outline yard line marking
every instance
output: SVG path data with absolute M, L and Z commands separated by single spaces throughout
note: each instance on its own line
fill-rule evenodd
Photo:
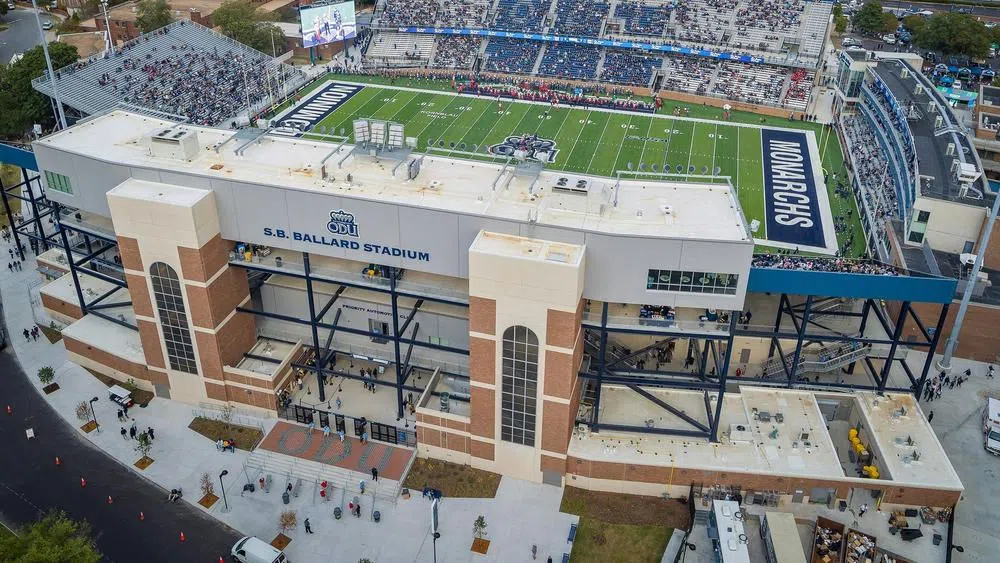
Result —
M 402 106 L 390 117 L 385 120 L 387 121 L 391 121 L 398 115 L 400 111 L 407 108 L 409 105 L 419 94 L 416 94 L 404 102 Z
M 422 134 L 432 125 L 436 123 L 440 119 L 443 117 L 434 117 L 421 131 L 417 133 L 416 137 L 419 139 Z M 443 116 L 445 112 L 453 103 L 462 99 L 462 98 L 456 96 L 452 98 L 452 99 L 440 112 Z M 440 94 L 443 95 L 448 95 L 446 94 Z
M 503 119 L 509 109 L 505 111 L 498 111 L 500 116 L 492 125 L 483 138 L 482 143 L 486 143 L 487 140 L 492 133 L 495 128 Z M 493 104 L 491 103 L 487 105 L 487 109 L 492 108 Z M 471 129 L 463 138 L 462 141 L 471 133 Z M 484 115 L 486 114 L 485 110 L 483 114 Z
M 737 197 L 739 197 L 740 185 L 741 183 L 739 173 L 740 162 L 742 158 L 741 153 L 742 146 L 740 140 L 740 131 L 737 127 L 736 159 L 736 178 L 735 176 L 736 184 L 735 189 Z
M 712 159 L 712 167 L 709 173 L 711 175 L 715 175 L 715 170 L 716 168 L 715 164 L 718 147 L 719 134 L 718 131 L 718 123 L 715 126 L 715 131 L 713 140 Z
M 619 145 L 618 153 L 617 154 L 611 165 L 611 169 L 608 174 L 614 174 L 618 161 L 620 157 L 621 151 L 625 143 L 625 138 L 623 137 L 622 141 Z M 626 131 L 625 137 L 629 134 L 627 132 L 631 130 L 631 121 L 633 117 L 629 116 L 629 120 L 627 125 L 625 129 Z
M 693 147 L 697 129 L 697 122 L 693 126 L 691 136 L 691 141 L 688 152 L 688 159 L 687 166 L 685 169 L 684 174 L 690 174 L 691 164 L 691 159 L 693 152 Z
M 637 163 L 637 167 L 643 163 L 643 159 L 646 148 L 648 141 L 643 139 L 643 144 L 641 152 L 640 151 L 639 162 Z M 644 139 L 649 139 L 653 120 L 650 120 L 648 125 L 647 130 L 644 136 Z
M 593 165 L 594 160 L 596 157 L 600 147 L 598 147 L 591 159 L 585 172 L 585 174 L 589 174 L 591 169 Z M 601 134 L 597 139 L 603 139 L 608 125 L 612 119 L 611 115 L 606 122 Z
M 589 121 L 590 116 L 592 112 L 588 110 L 587 115 L 583 118 L 584 124 L 570 148 L 566 153 L 567 157 L 566 160 L 567 166 L 572 159 L 572 154 L 579 140 Z
M 492 106 L 492 105 L 486 102 L 483 112 L 477 116 L 476 120 L 472 122 L 472 125 L 465 132 L 460 139 L 459 138 L 456 142 L 457 147 L 471 131 L 474 127 L 477 122 L 483 117 Z M 454 120 L 457 122 L 459 119 Z
M 443 140 L 448 131 L 458 122 L 465 116 L 461 113 L 452 120 L 441 134 L 439 138 Z M 472 105 L 471 103 L 467 106 L 461 106 L 471 109 Z M 469 110 L 468 109 L 462 110 L 460 111 L 464 112 Z M 486 104 L 488 108 L 490 104 Z

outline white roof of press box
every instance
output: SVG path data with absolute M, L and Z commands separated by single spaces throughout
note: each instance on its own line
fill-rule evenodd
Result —
M 197 133 L 199 150 L 190 161 L 151 155 L 148 137 L 151 132 L 176 125 L 169 121 L 116 109 L 44 138 L 37 144 L 113 163 L 279 187 L 463 213 L 532 222 L 543 225 L 588 231 L 662 238 L 679 238 L 752 243 L 751 238 L 737 200 L 728 185 L 661 181 L 653 179 L 623 180 L 616 186 L 616 179 L 563 172 L 543 171 L 537 179 L 533 175 L 516 173 L 514 166 L 426 155 L 416 179 L 407 179 L 404 165 L 393 175 L 396 162 L 355 155 L 345 159 L 341 168 L 336 165 L 354 149 L 349 144 L 338 149 L 331 143 L 269 134 L 246 146 L 239 156 L 235 151 L 247 141 L 235 139 L 232 131 L 183 124 L 176 127 Z M 584 180 L 585 192 L 555 188 L 563 177 L 571 188 Z M 324 181 L 321 171 L 325 163 L 328 177 Z
M 584 254 L 584 247 L 580 245 L 558 243 L 512 235 L 482 231 L 477 237 L 473 245 L 472 250 L 496 255 L 541 261 L 546 261 L 564 264 L 575 265 L 579 264 Z

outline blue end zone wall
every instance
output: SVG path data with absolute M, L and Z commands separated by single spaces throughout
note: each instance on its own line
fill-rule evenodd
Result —
M 37 171 L 38 168 L 35 156 L 32 152 L 6 144 L 0 143 L 0 163 L 9 164 L 18 167 Z
M 768 240 L 798 246 L 805 246 L 821 248 L 826 246 L 813 165 L 805 133 L 783 130 L 761 129 L 763 154 L 766 228 Z
M 958 280 L 944 278 L 909 276 L 890 276 L 792 270 L 773 268 L 751 268 L 747 292 L 764 292 L 831 297 L 866 298 L 901 301 L 940 303 L 951 303 L 955 295 Z

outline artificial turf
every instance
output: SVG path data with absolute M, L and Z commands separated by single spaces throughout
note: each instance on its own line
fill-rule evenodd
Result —
M 546 169 L 613 177 L 617 171 L 671 172 L 700 175 L 728 176 L 736 191 L 748 222 L 759 221 L 761 226 L 755 236 L 766 245 L 766 228 L 760 127 L 793 128 L 810 132 L 824 169 L 846 179 L 839 142 L 831 129 L 819 124 L 757 115 L 735 110 L 725 122 L 720 108 L 668 102 L 658 114 L 630 113 L 504 101 L 501 108 L 494 99 L 460 96 L 441 90 L 450 86 L 445 80 L 393 79 L 394 86 L 385 85 L 390 79 L 378 77 L 332 75 L 327 77 L 341 82 L 366 83 L 366 87 L 330 114 L 312 132 L 351 137 L 354 119 L 365 118 L 403 123 L 406 136 L 418 138 L 417 152 L 426 152 L 430 144 L 488 158 L 488 148 L 511 136 L 532 135 L 554 141 L 555 158 L 546 164 Z M 845 230 L 837 235 L 841 242 L 855 232 L 851 255 L 862 254 L 864 245 L 856 208 Z M 848 217 L 848 209 L 855 206 L 852 198 L 838 198 L 831 181 L 828 186 L 833 217 Z M 682 108 L 684 117 L 672 116 L 674 106 Z M 317 80 L 309 90 L 324 84 L 327 80 Z

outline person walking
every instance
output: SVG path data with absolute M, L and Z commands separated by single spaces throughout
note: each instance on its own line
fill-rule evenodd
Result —
M 123 413 L 121 409 L 118 409 L 117 413 L 117 417 L 119 421 L 120 422 L 124 422 Z
M 867 503 L 863 504 L 859 507 L 859 513 L 858 517 L 861 518 L 865 515 L 869 508 Z
M 26 327 L 23 331 L 23 335 L 26 339 L 27 342 L 30 342 L 30 334 L 28 329 Z
M 343 429 L 339 429 L 337 432 L 341 442 L 344 442 L 345 440 L 345 433 Z
M 371 469 L 371 473 L 373 481 L 378 481 L 378 471 L 377 467 L 373 466 Z
M 929 423 L 933 420 L 934 415 L 934 411 L 930 411 L 927 417 L 928 424 Z
M 309 518 L 304 519 L 304 525 L 306 533 L 311 534 L 315 533 L 311 530 L 311 526 Z
M 130 419 L 129 415 L 128 414 L 128 409 L 129 409 L 128 405 L 123 405 L 123 414 L 126 420 Z
M 130 428 L 129 431 L 129 435 L 131 439 L 136 439 L 137 435 L 137 429 L 134 423 Z
M 128 440 L 126 428 L 122 426 L 120 432 L 122 437 L 124 440 Z
M 988 378 L 993 378 L 994 376 L 995 371 L 995 367 L 991 364 L 988 368 L 987 375 Z
M 152 427 L 148 427 L 147 432 L 148 435 L 151 441 L 155 439 L 154 429 Z

